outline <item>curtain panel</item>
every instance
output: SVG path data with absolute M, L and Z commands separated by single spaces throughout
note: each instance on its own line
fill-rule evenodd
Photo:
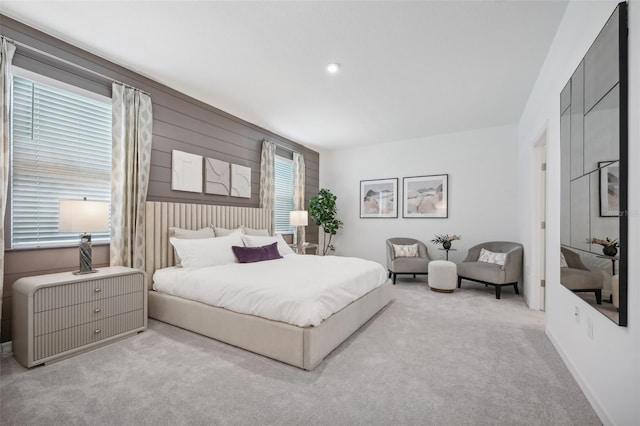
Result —
M 4 282 L 4 221 L 6 210 L 9 175 L 9 165 L 10 149 L 11 131 L 10 127 L 12 83 L 11 68 L 13 58 L 15 51 L 15 45 L 3 37 L 0 37 L 0 145 L 0 175 L 2 180 L 0 192 L 1 192 L 0 209 L 2 220 L 0 223 L 0 240 L 3 245 L 2 253 L 0 256 L 0 318 L 2 318 L 2 303 Z
M 136 89 L 113 82 L 112 109 L 112 133 L 113 137 L 111 186 L 112 184 L 110 262 L 111 266 L 125 266 L 145 270 L 145 247 L 144 243 L 145 221 L 145 204 L 148 188 L 152 139 L 152 104 L 150 96 Z
M 294 192 L 294 210 L 305 210 L 305 167 L 304 156 L 297 152 L 293 152 Z M 301 242 L 305 242 L 305 227 L 297 227 L 296 238 L 296 243 Z
M 272 210 L 274 210 L 275 197 L 275 158 L 276 146 L 274 143 L 267 140 L 263 140 L 262 147 L 260 169 L 260 207 Z

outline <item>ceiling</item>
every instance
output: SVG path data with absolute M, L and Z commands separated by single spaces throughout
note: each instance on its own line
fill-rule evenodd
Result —
M 59 1 L 47 2 L 2 0 L 0 12 L 128 68 L 225 111 L 295 141 L 324 150 L 407 139 L 514 123 L 518 121 L 564 12 L 567 1 L 389 1 L 359 2 L 299 1 L 220 2 L 208 1 Z M 325 66 L 333 61 L 342 64 L 339 74 L 328 75 Z

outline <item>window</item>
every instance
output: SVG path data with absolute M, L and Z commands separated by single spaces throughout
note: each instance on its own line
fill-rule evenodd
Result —
M 275 233 L 288 234 L 293 234 L 294 230 L 289 224 L 289 214 L 294 208 L 293 195 L 294 197 L 294 186 L 293 161 L 276 155 L 274 171 L 275 177 L 275 192 L 274 215 Z
M 109 99 L 99 100 L 93 95 L 82 95 L 31 79 L 16 75 L 13 79 L 12 143 L 11 164 L 11 195 L 8 210 L 11 216 L 11 248 L 31 248 L 77 244 L 79 236 L 75 233 L 58 233 L 59 199 L 81 199 L 85 197 L 90 200 L 109 202 L 111 197 L 110 179 L 111 173 L 111 105 Z M 94 242 L 109 242 L 109 232 L 91 234 Z

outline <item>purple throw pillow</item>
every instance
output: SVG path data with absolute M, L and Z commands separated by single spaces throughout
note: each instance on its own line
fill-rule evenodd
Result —
M 259 247 L 248 247 L 232 246 L 232 249 L 237 258 L 240 263 L 251 263 L 282 258 L 277 248 L 277 241 L 271 244 Z

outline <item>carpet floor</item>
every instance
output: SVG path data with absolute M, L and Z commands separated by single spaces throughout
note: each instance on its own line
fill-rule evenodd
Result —
M 452 294 L 432 293 L 421 279 L 403 279 L 394 288 L 394 301 L 327 357 L 315 370 L 308 372 L 151 319 L 147 331 L 93 351 L 41 367 L 25 370 L 12 357 L 0 361 L 0 422 L 4 425 L 70 425 L 74 424 L 119 425 L 555 425 L 601 425 L 599 419 L 544 333 L 544 314 L 527 309 L 521 297 L 506 288 L 500 301 L 495 299 L 493 288 L 465 282 L 464 287 Z

